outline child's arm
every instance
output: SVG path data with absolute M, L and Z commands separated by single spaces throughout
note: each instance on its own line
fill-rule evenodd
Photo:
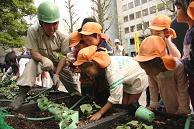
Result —
M 149 82 L 150 96 L 150 102 L 151 100 L 150 105 L 150 109 L 152 109 L 152 110 L 157 108 L 161 105 L 160 104 L 158 101 L 158 84 L 157 83 L 152 76 L 148 76 L 149 78 Z
M 111 102 L 107 102 L 105 106 L 102 108 L 100 108 L 102 109 L 93 115 L 88 116 L 89 119 L 91 117 L 90 121 L 91 120 L 92 121 L 100 119 L 102 115 L 110 109 L 113 105 Z
M 175 73 L 174 72 L 177 83 L 178 95 L 178 100 L 179 106 L 177 114 L 188 114 L 190 113 L 190 109 L 189 104 L 190 103 L 188 89 L 188 81 L 186 73 L 185 75 L 184 66 L 182 64 L 181 62 L 177 67 Z
M 171 56 L 176 57 L 180 59 L 181 57 L 181 53 L 180 52 L 171 41 L 171 39 L 172 35 L 171 35 L 167 37 L 165 37 L 165 42 L 167 45 L 170 55 L 173 55 Z

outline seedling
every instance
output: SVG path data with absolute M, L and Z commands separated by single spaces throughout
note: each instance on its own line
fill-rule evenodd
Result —
M 13 92 L 18 91 L 19 87 L 17 86 L 15 85 L 17 84 L 10 84 L 12 85 L 8 85 L 5 89 L 5 87 L 1 87 L 0 90 L 0 91 L 2 94 L 6 94 L 4 95 L 8 98 L 6 99 L 13 100 L 17 98 L 17 97 L 16 93 Z M 11 91 L 12 90 L 14 91 Z
M 70 59 L 66 56 L 65 56 L 60 52 L 56 54 L 57 56 L 57 58 L 55 58 L 61 60 L 62 58 L 66 58 L 63 60 Z
M 142 121 L 139 125 L 138 122 L 139 121 L 135 121 L 133 120 L 131 121 L 126 124 L 121 124 L 121 126 L 117 126 L 117 128 L 115 129 L 131 129 L 130 126 L 126 126 L 129 125 L 131 125 L 129 124 L 136 126 L 137 128 L 138 129 L 153 129 L 153 126 L 152 125 L 150 126 L 147 125 L 142 123 Z
M 93 105 L 88 104 L 84 104 L 80 106 L 81 110 L 84 114 L 91 115 L 92 113 L 98 111 L 96 110 L 92 110 L 93 106 L 95 106 L 95 107 L 100 109 L 101 107 L 98 105 L 93 101 Z
M 79 95 L 79 92 L 75 92 L 71 93 L 71 96 L 74 96 Z

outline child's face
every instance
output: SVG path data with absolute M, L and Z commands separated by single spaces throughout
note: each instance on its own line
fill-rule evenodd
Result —
M 77 51 L 80 51 L 81 49 L 86 47 L 86 46 L 85 42 L 84 44 L 80 43 L 76 45 L 75 48 Z
M 88 75 L 88 76 L 93 77 L 97 77 L 99 74 L 99 68 L 98 64 L 94 62 L 93 65 L 86 68 L 80 68 L 80 70 Z
M 83 35 L 82 37 L 88 46 L 94 45 L 97 46 L 99 45 L 99 39 L 97 35 L 97 38 L 93 37 L 89 35 Z
M 152 68 L 148 65 L 144 63 L 139 62 L 140 67 L 145 70 L 146 74 L 152 76 L 157 76 L 161 71 L 161 70 L 154 68 Z
M 182 8 L 182 6 L 178 4 L 175 5 L 177 9 L 175 12 L 175 16 L 177 20 L 177 22 L 187 22 L 188 17 Z
M 156 30 L 150 29 L 150 32 L 151 36 L 159 36 L 163 39 L 165 39 L 165 34 L 163 30 Z

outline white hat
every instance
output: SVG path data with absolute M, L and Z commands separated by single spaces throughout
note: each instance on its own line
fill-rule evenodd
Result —
M 119 44 L 120 40 L 119 39 L 115 39 L 114 42 L 118 42 Z

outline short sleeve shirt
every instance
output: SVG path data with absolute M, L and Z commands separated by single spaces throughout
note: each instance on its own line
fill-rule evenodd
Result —
M 38 24 L 35 24 L 28 28 L 26 42 L 25 46 L 30 49 L 37 50 L 41 55 L 46 57 L 50 59 L 52 61 L 57 63 L 58 61 L 57 57 L 57 53 L 61 52 L 62 54 L 66 54 L 70 52 L 69 45 L 70 41 L 69 39 L 69 35 L 66 33 L 62 33 L 62 32 L 58 30 L 51 36 L 47 36 L 45 32 L 42 27 Z

